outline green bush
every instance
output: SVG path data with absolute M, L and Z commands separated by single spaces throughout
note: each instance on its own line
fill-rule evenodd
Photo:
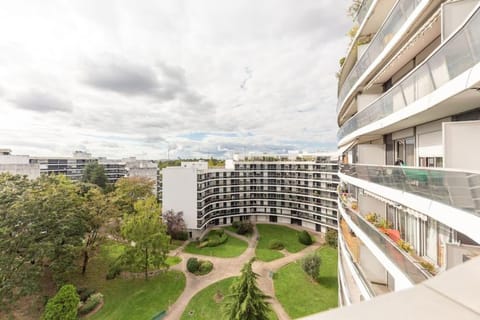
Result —
M 216 232 L 217 235 L 220 236 L 224 235 L 224 230 L 222 229 L 217 229 Z
M 326 243 L 330 246 L 334 248 L 337 248 L 338 244 L 338 234 L 336 230 L 329 230 L 326 232 L 325 239 Z
M 92 288 L 78 288 L 77 291 L 78 296 L 79 294 L 80 300 L 80 301 L 85 302 L 92 294 L 96 292 L 96 290 Z
M 225 243 L 228 239 L 228 235 L 223 232 L 218 232 L 218 230 L 215 230 L 210 232 L 208 237 L 203 238 L 199 244 L 198 245 L 199 248 L 209 247 L 213 247 L 218 246 Z
M 49 299 L 42 317 L 42 320 L 56 320 L 60 319 L 65 320 L 77 320 L 77 310 L 80 300 L 76 290 L 75 286 L 70 284 L 62 286 L 55 296 Z
M 302 268 L 310 277 L 316 281 L 320 280 L 319 279 L 319 272 L 321 263 L 321 259 L 319 255 L 315 253 L 313 253 L 304 257 L 301 264 Z
M 186 231 L 179 231 L 181 232 L 174 233 L 172 236 L 173 239 L 175 240 L 179 240 L 183 241 L 188 240 L 188 232 Z
M 198 271 L 199 267 L 199 262 L 197 258 L 193 257 L 187 260 L 187 270 L 192 273 L 196 273 Z
M 109 267 L 106 277 L 107 280 L 111 280 L 114 279 L 121 273 L 122 269 L 119 263 L 115 263 Z
M 238 230 L 238 229 L 240 226 L 241 222 L 239 221 L 233 221 L 232 223 L 232 227 L 237 230 Z
M 311 245 L 313 242 L 311 235 L 306 231 L 304 230 L 298 234 L 298 238 L 299 242 L 305 245 Z
M 271 241 L 270 239 L 269 246 L 268 244 L 269 249 L 276 250 L 280 250 L 284 249 L 285 246 L 284 245 L 281 241 L 276 239 L 272 239 Z
M 242 235 L 253 232 L 253 224 L 249 221 L 241 221 L 238 226 L 236 232 L 238 234 Z
M 80 308 L 78 312 L 81 315 L 85 315 L 89 313 L 98 306 L 98 305 L 103 299 L 103 295 L 100 293 L 95 293 L 90 296 L 87 300 Z
M 207 260 L 208 261 L 201 261 L 198 270 L 198 274 L 200 275 L 204 275 L 209 273 L 213 268 L 213 264 L 212 262 Z

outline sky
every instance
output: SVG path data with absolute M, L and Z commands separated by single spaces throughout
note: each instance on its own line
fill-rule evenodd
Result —
M 210 157 L 229 157 L 235 153 L 286 153 L 290 151 L 316 152 L 336 149 L 336 117 L 335 113 L 338 61 L 345 54 L 348 44 L 347 32 L 352 23 L 346 12 L 350 0 L 137 0 L 57 0 L 42 1 L 3 0 L 0 16 L 0 148 L 9 148 L 16 154 L 69 156 L 75 150 L 87 151 L 94 155 L 115 158 L 133 156 L 143 159 Z

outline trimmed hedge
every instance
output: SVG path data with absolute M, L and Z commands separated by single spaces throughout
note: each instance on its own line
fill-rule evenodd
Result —
M 269 246 L 268 244 L 269 249 L 276 250 L 280 250 L 284 249 L 285 245 L 280 240 L 276 239 L 273 239 L 269 241 Z
M 187 270 L 192 273 L 196 273 L 198 271 L 200 264 L 197 258 L 193 257 L 187 260 Z
M 210 247 L 215 247 L 225 243 L 228 239 L 228 235 L 224 233 L 223 229 L 218 229 L 220 230 L 212 230 L 209 234 L 209 236 L 205 238 L 200 242 L 198 246 L 199 248 Z
M 304 230 L 298 234 L 298 238 L 299 242 L 307 246 L 312 244 L 313 242 L 311 235 L 306 231 Z
M 211 261 L 205 260 L 207 261 L 201 261 L 198 270 L 198 274 L 200 275 L 204 275 L 209 273 L 213 268 L 213 264 Z

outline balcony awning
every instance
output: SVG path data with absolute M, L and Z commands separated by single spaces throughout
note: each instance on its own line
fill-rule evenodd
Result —
M 340 156 L 345 152 L 349 150 L 357 141 L 356 139 L 354 140 L 353 140 L 346 144 L 341 147 L 338 148 L 338 153 Z

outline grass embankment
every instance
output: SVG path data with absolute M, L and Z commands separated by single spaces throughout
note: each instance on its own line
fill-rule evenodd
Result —
M 330 247 L 323 247 L 317 251 L 322 260 L 320 268 L 320 277 L 318 283 L 312 280 L 302 269 L 300 261 L 286 265 L 280 269 L 275 273 L 274 280 L 275 293 L 277 298 L 291 318 L 297 318 L 327 310 L 338 306 L 337 258 L 337 250 Z
M 298 237 L 299 231 L 290 228 L 285 226 L 269 224 L 258 224 L 256 225 L 259 235 L 259 239 L 255 253 L 258 260 L 265 261 L 270 261 L 278 259 L 284 256 L 280 251 L 269 249 L 269 244 L 272 239 L 280 240 L 284 245 L 286 250 L 291 253 L 297 252 L 307 247 L 298 241 Z

